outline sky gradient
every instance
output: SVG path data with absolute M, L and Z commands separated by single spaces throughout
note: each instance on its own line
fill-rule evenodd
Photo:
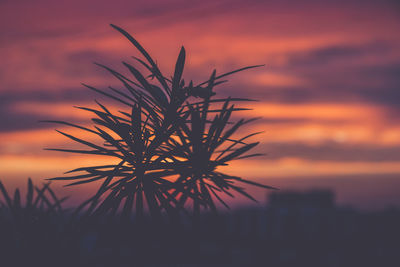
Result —
M 254 110 L 240 113 L 243 117 L 263 116 L 246 131 L 265 131 L 259 138 L 262 144 L 255 150 L 268 154 L 257 159 L 238 161 L 228 167 L 227 171 L 283 189 L 331 188 L 336 191 L 339 203 L 370 209 L 381 208 L 391 204 L 400 205 L 400 20 L 400 4 L 396 1 L 351 0 L 347 1 L 259 1 L 255 0 L 241 1 L 185 1 L 181 0 L 167 1 L 86 1 L 21 0 L 0 2 L 0 55 L 3 63 L 0 68 L 0 179 L 11 187 L 24 184 L 28 176 L 39 182 L 45 178 L 59 176 L 73 167 L 104 162 L 104 159 L 76 156 L 43 150 L 44 147 L 72 147 L 72 143 L 53 130 L 56 126 L 37 122 L 46 119 L 59 119 L 86 124 L 90 123 L 90 116 L 72 106 L 94 106 L 94 100 L 100 97 L 81 86 L 81 82 L 102 88 L 119 85 L 110 75 L 92 63 L 99 62 L 126 73 L 121 63 L 139 55 L 126 39 L 110 27 L 109 22 L 118 25 L 130 32 L 156 59 L 162 71 L 171 75 L 180 46 L 184 45 L 187 52 L 187 62 L 184 77 L 199 82 L 208 78 L 214 68 L 220 73 L 249 65 L 266 64 L 261 68 L 239 73 L 231 77 L 229 83 L 220 86 L 216 92 L 221 96 L 250 97 L 261 101 L 246 105 Z M 265 202 L 265 191 L 249 188 L 261 202 Z M 72 195 L 74 189 L 63 189 L 63 194 Z M 68 132 L 83 136 L 71 128 Z M 239 199 L 236 204 L 250 204 Z

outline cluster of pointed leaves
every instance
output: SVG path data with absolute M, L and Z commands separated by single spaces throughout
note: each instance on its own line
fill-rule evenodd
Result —
M 146 207 L 152 216 L 157 217 L 164 211 L 173 217 L 181 211 L 187 212 L 186 208 L 191 205 L 196 215 L 202 210 L 216 210 L 215 200 L 228 207 L 221 197 L 221 193 L 232 196 L 234 191 L 254 200 L 243 188 L 237 185 L 238 182 L 250 184 L 266 188 L 270 187 L 237 177 L 224 174 L 217 171 L 217 166 L 226 165 L 231 160 L 260 155 L 246 153 L 259 143 L 246 143 L 246 139 L 256 134 L 251 134 L 240 139 L 234 139 L 233 135 L 239 128 L 253 120 L 241 120 L 235 123 L 231 121 L 232 112 L 245 109 L 235 107 L 232 102 L 252 100 L 241 98 L 232 98 L 220 99 L 214 98 L 214 87 L 224 82 L 224 77 L 243 70 L 259 66 L 250 66 L 217 76 L 215 70 L 208 80 L 195 86 L 192 81 L 187 85 L 182 77 L 185 61 L 185 51 L 182 47 L 177 60 L 173 76 L 169 79 L 163 75 L 154 61 L 143 47 L 129 33 L 114 25 L 110 25 L 124 35 L 139 51 L 145 59 L 133 58 L 151 74 L 147 76 L 127 62 L 123 62 L 131 77 L 122 74 L 104 65 L 96 64 L 109 72 L 123 85 L 123 90 L 110 87 L 107 91 L 83 84 L 88 88 L 113 100 L 126 107 L 125 111 L 114 114 L 97 100 L 98 109 L 78 107 L 94 114 L 94 129 L 62 121 L 47 121 L 78 128 L 98 136 L 103 140 L 102 146 L 59 131 L 63 135 L 89 148 L 85 150 L 67 149 L 49 149 L 52 150 L 84 154 L 109 156 L 117 159 L 119 163 L 108 165 L 83 167 L 68 171 L 74 175 L 52 178 L 52 180 L 71 180 L 70 186 L 97 181 L 103 181 L 96 194 L 81 205 L 78 210 L 86 208 L 86 214 L 114 214 L 121 209 L 123 216 L 129 217 L 134 210 L 137 216 L 142 216 Z
M 59 199 L 50 187 L 50 183 L 45 183 L 41 188 L 33 184 L 30 178 L 28 180 L 25 200 L 21 195 L 20 191 L 17 187 L 13 195 L 10 195 L 0 180 L 0 206 L 3 215 L 6 214 L 12 219 L 14 223 L 28 223 L 33 222 L 38 219 L 40 215 L 47 215 L 57 213 L 62 213 L 63 211 L 62 203 L 68 198 L 66 197 Z

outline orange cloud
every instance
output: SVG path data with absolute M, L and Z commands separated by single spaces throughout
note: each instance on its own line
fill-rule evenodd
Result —
M 351 104 L 319 103 L 295 104 L 282 104 L 263 102 L 259 102 L 257 103 L 252 103 L 248 106 L 252 108 L 251 114 L 255 116 L 260 116 L 270 118 L 281 118 L 304 119 L 335 120 L 352 121 L 352 122 L 369 120 L 368 121 L 378 122 L 384 115 L 383 111 L 378 107 L 359 104 Z
M 229 166 L 221 168 L 228 173 L 242 177 L 251 178 L 263 178 L 263 179 L 275 177 L 289 178 L 302 177 L 340 176 L 345 175 L 363 175 L 374 174 L 378 175 L 382 174 L 396 174 L 400 173 L 400 162 L 385 162 L 381 163 L 367 162 L 340 162 L 304 160 L 296 158 L 285 158 L 271 161 L 267 160 L 247 160 L 234 162 Z

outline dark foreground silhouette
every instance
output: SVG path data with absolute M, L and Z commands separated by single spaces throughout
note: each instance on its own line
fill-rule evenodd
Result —
M 106 70 L 121 84 L 122 88 L 99 89 L 83 84 L 108 102 L 113 101 L 121 110 L 116 112 L 96 100 L 97 108 L 75 107 L 89 112 L 94 115 L 92 128 L 64 121 L 46 121 L 81 130 L 96 138 L 96 141 L 82 139 L 61 131 L 58 132 L 81 146 L 83 149 L 51 148 L 47 150 L 88 155 L 106 156 L 112 160 L 107 165 L 85 166 L 68 171 L 67 176 L 55 177 L 49 180 L 69 181 L 69 186 L 95 182 L 102 182 L 97 192 L 80 206 L 87 214 L 96 216 L 114 213 L 121 208 L 125 217 L 129 217 L 134 213 L 138 217 L 142 217 L 146 207 L 152 217 L 159 221 L 164 211 L 170 218 L 178 217 L 181 212 L 193 212 L 197 217 L 201 211 L 216 211 L 219 203 L 228 207 L 222 196 L 234 197 L 236 193 L 255 201 L 242 185 L 250 185 L 268 189 L 276 188 L 221 172 L 219 167 L 228 165 L 231 161 L 264 155 L 261 153 L 250 153 L 260 142 L 247 142 L 261 131 L 237 137 L 238 131 L 258 118 L 237 120 L 236 112 L 249 109 L 236 107 L 236 103 L 254 101 L 246 98 L 220 97 L 215 91 L 217 86 L 226 82 L 226 77 L 241 71 L 256 68 L 262 65 L 249 66 L 218 75 L 215 69 L 208 80 L 198 83 L 185 81 L 183 77 L 186 54 L 184 47 L 181 48 L 171 79 L 166 77 L 146 50 L 127 32 L 118 26 L 110 25 L 124 36 L 139 52 L 143 59 L 134 57 L 138 66 L 122 62 L 129 74 L 123 74 L 102 64 L 95 64 Z
M 21 199 L 19 193 L 1 202 L 0 223 L 0 266 L 7 266 L 399 266 L 400 211 L 394 208 L 379 212 L 364 213 L 348 208 L 343 208 L 335 206 L 333 193 L 328 191 L 298 192 L 284 192 L 271 194 L 266 207 L 241 209 L 227 214 L 204 213 L 200 217 L 192 218 L 181 216 L 180 220 L 172 223 L 167 220 L 157 221 L 148 217 L 137 219 L 122 220 L 118 213 L 114 216 L 91 217 L 73 216 L 72 210 L 63 209 L 58 198 L 52 196 L 46 185 L 46 189 L 39 188 L 26 196 L 26 201 Z

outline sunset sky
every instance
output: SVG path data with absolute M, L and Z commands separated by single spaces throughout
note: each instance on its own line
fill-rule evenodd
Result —
M 124 37 L 110 27 L 111 22 L 129 31 L 155 58 L 162 71 L 170 76 L 181 46 L 186 47 L 187 61 L 184 78 L 200 82 L 208 78 L 214 68 L 220 73 L 249 65 L 266 64 L 262 67 L 236 74 L 215 91 L 221 96 L 248 97 L 261 101 L 246 105 L 254 110 L 240 113 L 243 117 L 263 116 L 261 120 L 252 124 L 248 131 L 266 131 L 258 137 L 262 144 L 255 150 L 268 154 L 256 159 L 233 162 L 225 171 L 286 190 L 302 190 L 314 188 L 330 188 L 336 192 L 338 203 L 368 209 L 382 208 L 388 205 L 400 205 L 400 5 L 398 1 L 344 0 L 333 1 L 297 0 L 272 1 L 252 0 L 243 1 L 213 0 L 192 1 L 188 0 L 149 0 L 131 1 L 125 0 L 103 1 L 6 0 L 0 2 L 0 142 L 0 179 L 11 188 L 25 184 L 27 176 L 39 183 L 45 178 L 58 176 L 72 168 L 88 164 L 104 163 L 104 159 L 90 158 L 42 150 L 46 147 L 72 147 L 72 143 L 54 130 L 64 128 L 38 122 L 39 120 L 54 119 L 90 124 L 90 116 L 72 106 L 92 106 L 99 96 L 81 86 L 82 82 L 105 89 L 110 85 L 121 87 L 113 77 L 92 63 L 100 62 L 127 74 L 120 61 L 134 62 L 131 57 L 140 55 Z M 74 195 L 75 188 L 61 188 L 62 182 L 55 184 L 61 195 Z M 265 191 L 249 188 L 261 202 L 265 203 Z M 234 203 L 242 205 L 251 204 L 240 199 Z M 81 134 L 71 128 L 65 132 Z

